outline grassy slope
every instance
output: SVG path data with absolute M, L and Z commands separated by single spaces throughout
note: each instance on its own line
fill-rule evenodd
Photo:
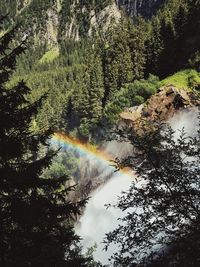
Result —
M 191 85 L 191 82 L 200 83 L 200 73 L 199 73 L 196 71 L 191 69 L 187 69 L 178 72 L 173 75 L 170 76 L 166 78 L 160 82 L 160 86 L 172 85 L 177 87 L 179 89 L 183 88 L 186 89 L 190 89 Z
M 39 61 L 39 63 L 43 64 L 44 63 L 49 63 L 53 61 L 59 56 L 59 50 L 58 48 L 54 48 L 50 50 L 45 53 Z

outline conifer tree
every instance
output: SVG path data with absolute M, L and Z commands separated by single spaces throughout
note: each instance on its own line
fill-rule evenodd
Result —
M 82 113 L 81 122 L 81 131 L 85 136 L 89 136 L 92 131 L 94 130 L 100 119 L 102 114 L 102 102 L 104 93 L 103 82 L 103 77 L 102 64 L 101 59 L 97 51 L 93 50 L 95 51 L 88 51 L 86 58 L 86 62 L 84 78 L 84 85 L 85 91 L 83 92 L 83 96 L 81 99 L 81 115 Z
M 105 93 L 103 101 L 103 107 L 109 101 L 110 101 L 116 92 L 120 90 L 123 85 L 133 80 L 133 66 L 129 44 L 129 35 L 127 27 L 127 23 L 123 18 L 119 25 L 112 27 L 108 30 L 106 39 L 102 55 L 104 78 L 104 83 Z
M 181 23 L 181 27 L 179 28 L 180 34 L 178 41 L 178 47 L 182 46 L 181 47 L 179 51 L 179 61 L 180 63 L 178 67 L 180 68 L 182 65 L 186 65 L 189 58 L 194 57 L 195 54 L 199 51 L 200 51 L 200 20 L 199 16 L 200 12 L 200 2 L 195 0 L 191 0 L 193 1 L 188 1 L 188 11 L 183 13 L 183 10 L 180 10 L 179 14 L 179 26 Z M 184 16 L 186 12 L 187 16 Z
M 161 77 L 165 77 L 171 73 L 173 73 L 174 67 L 174 61 L 175 49 L 175 45 L 174 47 L 176 36 L 173 22 L 172 20 L 168 21 L 167 20 L 163 18 L 162 20 L 161 18 L 160 34 L 163 45 L 163 49 L 161 51 L 158 63 L 159 76 Z
M 159 70 L 158 63 L 160 55 L 163 49 L 163 42 L 161 38 L 160 31 L 160 20 L 158 16 L 157 16 L 153 18 L 150 25 L 150 32 L 146 42 L 146 50 L 147 58 L 145 68 L 145 73 L 147 77 L 150 74 L 148 73 L 155 74 L 159 75 Z
M 11 30 L 5 33 L 0 39 L 0 152 L 0 266 L 5 267 L 37 267 L 41 266 L 46 267 L 68 266 L 90 266 L 90 258 L 85 258 L 81 255 L 78 241 L 80 240 L 75 234 L 73 228 L 73 221 L 84 201 L 77 203 L 71 203 L 68 198 L 68 194 L 71 188 L 65 188 L 66 177 L 46 179 L 41 177 L 44 168 L 48 167 L 55 153 L 48 149 L 48 141 L 50 130 L 36 134 L 30 130 L 30 125 L 31 121 L 35 116 L 42 103 L 42 98 L 33 103 L 28 102 L 28 97 L 31 91 L 26 85 L 24 81 L 20 81 L 16 86 L 8 89 L 6 85 L 10 78 L 15 68 L 17 56 L 24 52 L 25 48 L 24 41 L 17 45 L 13 41 L 16 31 L 16 27 Z M 2 24 L 3 18 L 0 19 Z
M 102 114 L 102 101 L 104 92 L 103 83 L 103 77 L 102 64 L 101 59 L 97 52 L 95 52 L 90 56 L 88 64 L 89 82 L 88 86 L 89 94 L 89 104 L 90 110 L 89 108 L 90 115 L 90 119 L 92 124 L 97 124 L 98 121 Z
M 148 35 L 148 31 L 147 26 L 145 22 L 140 16 L 137 20 L 137 24 L 135 21 L 135 25 L 131 25 L 133 24 L 129 22 L 129 30 L 130 34 L 129 41 L 129 45 L 131 53 L 133 77 L 134 80 L 138 80 L 144 77 L 144 71 L 146 60 L 146 53 L 145 48 L 146 50 L 145 43 Z

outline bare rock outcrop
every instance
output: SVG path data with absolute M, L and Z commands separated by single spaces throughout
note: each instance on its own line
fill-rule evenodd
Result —
M 117 5 L 125 10 L 127 14 L 133 18 L 139 15 L 141 15 L 146 18 L 151 18 L 156 12 L 166 1 L 167 0 L 116 0 Z
M 158 116 L 161 121 L 166 121 L 174 115 L 178 110 L 188 108 L 199 105 L 200 101 L 195 93 L 189 92 L 183 89 L 178 89 L 173 86 L 166 86 L 161 88 L 160 88 L 159 92 L 155 95 L 151 96 L 147 102 L 141 105 L 135 107 L 129 108 L 120 114 L 121 120 L 127 124 L 132 125 L 137 125 L 141 119 L 146 119 L 149 121 L 154 121 Z

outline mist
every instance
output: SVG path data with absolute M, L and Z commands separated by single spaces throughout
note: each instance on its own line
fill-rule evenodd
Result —
M 118 218 L 123 217 L 122 211 L 116 208 L 110 207 L 108 210 L 105 205 L 109 204 L 113 205 L 116 204 L 123 191 L 128 191 L 134 179 L 134 175 L 125 175 L 119 172 L 112 174 L 109 181 L 93 192 L 89 201 L 86 206 L 84 213 L 76 226 L 76 233 L 81 236 L 82 240 L 83 251 L 86 252 L 89 247 L 97 245 L 97 247 L 94 253 L 94 259 L 103 263 L 103 264 L 107 264 L 110 256 L 117 251 L 117 245 L 111 245 L 107 251 L 103 250 L 104 244 L 102 243 L 106 233 L 115 229 L 120 222 L 119 222 Z M 195 136 L 198 128 L 198 108 L 192 108 L 192 109 L 179 112 L 169 121 L 172 128 L 175 132 L 175 136 L 176 140 L 180 135 L 180 131 L 184 128 L 187 136 Z M 105 151 L 113 156 L 121 158 L 131 154 L 132 148 L 130 144 L 122 143 L 121 144 L 115 141 L 111 141 L 104 146 Z M 106 169 L 111 167 L 105 165 L 102 171 L 102 168 L 101 171 L 106 173 Z
M 119 174 L 121 173 L 116 173 L 104 186 L 94 192 L 91 197 L 87 205 L 84 213 L 80 220 L 80 221 L 76 228 L 77 233 L 81 236 L 82 240 L 82 244 L 85 252 L 87 251 L 87 248 L 92 246 L 97 245 L 97 248 L 94 254 L 95 260 L 99 260 L 104 264 L 108 263 L 108 258 L 117 250 L 117 246 L 110 246 L 107 252 L 103 251 L 104 246 L 102 243 L 106 233 L 113 230 L 117 227 L 118 223 L 118 218 L 123 216 L 121 210 L 111 207 L 106 209 L 105 205 L 109 203 L 113 204 L 113 205 L 117 203 L 118 197 L 122 191 L 128 190 L 132 182 L 131 177 L 124 175 Z
M 170 122 L 170 125 L 175 132 L 174 136 L 176 140 L 177 139 L 180 137 L 182 129 L 184 129 L 186 136 L 194 137 L 197 133 L 197 131 L 199 127 L 199 120 L 198 118 L 199 114 L 197 106 L 188 110 L 185 110 L 177 112 L 169 122 Z

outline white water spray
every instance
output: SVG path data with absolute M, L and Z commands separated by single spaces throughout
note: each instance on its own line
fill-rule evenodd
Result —
M 91 196 L 91 198 L 86 206 L 85 212 L 81 218 L 79 223 L 76 228 L 77 234 L 81 236 L 82 240 L 83 250 L 86 251 L 88 247 L 94 246 L 96 243 L 97 248 L 94 254 L 94 259 L 106 264 L 108 263 L 108 259 L 113 253 L 117 251 L 117 245 L 111 245 L 107 251 L 102 250 L 104 246 L 102 242 L 105 237 L 105 234 L 115 229 L 119 223 L 118 218 L 123 216 L 122 211 L 112 208 L 106 209 L 105 204 L 109 204 L 113 205 L 117 203 L 118 198 L 122 193 L 122 191 L 127 191 L 130 187 L 133 181 L 129 176 L 124 175 L 120 173 L 115 173 L 109 181 L 104 185 L 100 188 L 95 191 Z M 176 131 L 175 138 L 178 138 L 180 134 L 180 130 L 184 127 L 185 131 L 188 136 L 194 136 L 198 128 L 198 109 L 194 108 L 189 111 L 183 111 L 178 113 L 170 120 L 170 124 L 172 128 Z M 120 145 L 114 141 L 108 143 L 105 150 L 120 158 L 120 157 L 124 157 L 131 153 L 131 148 L 129 144 L 122 144 Z M 119 148 L 123 148 L 123 153 Z M 107 168 L 105 165 L 105 169 Z

